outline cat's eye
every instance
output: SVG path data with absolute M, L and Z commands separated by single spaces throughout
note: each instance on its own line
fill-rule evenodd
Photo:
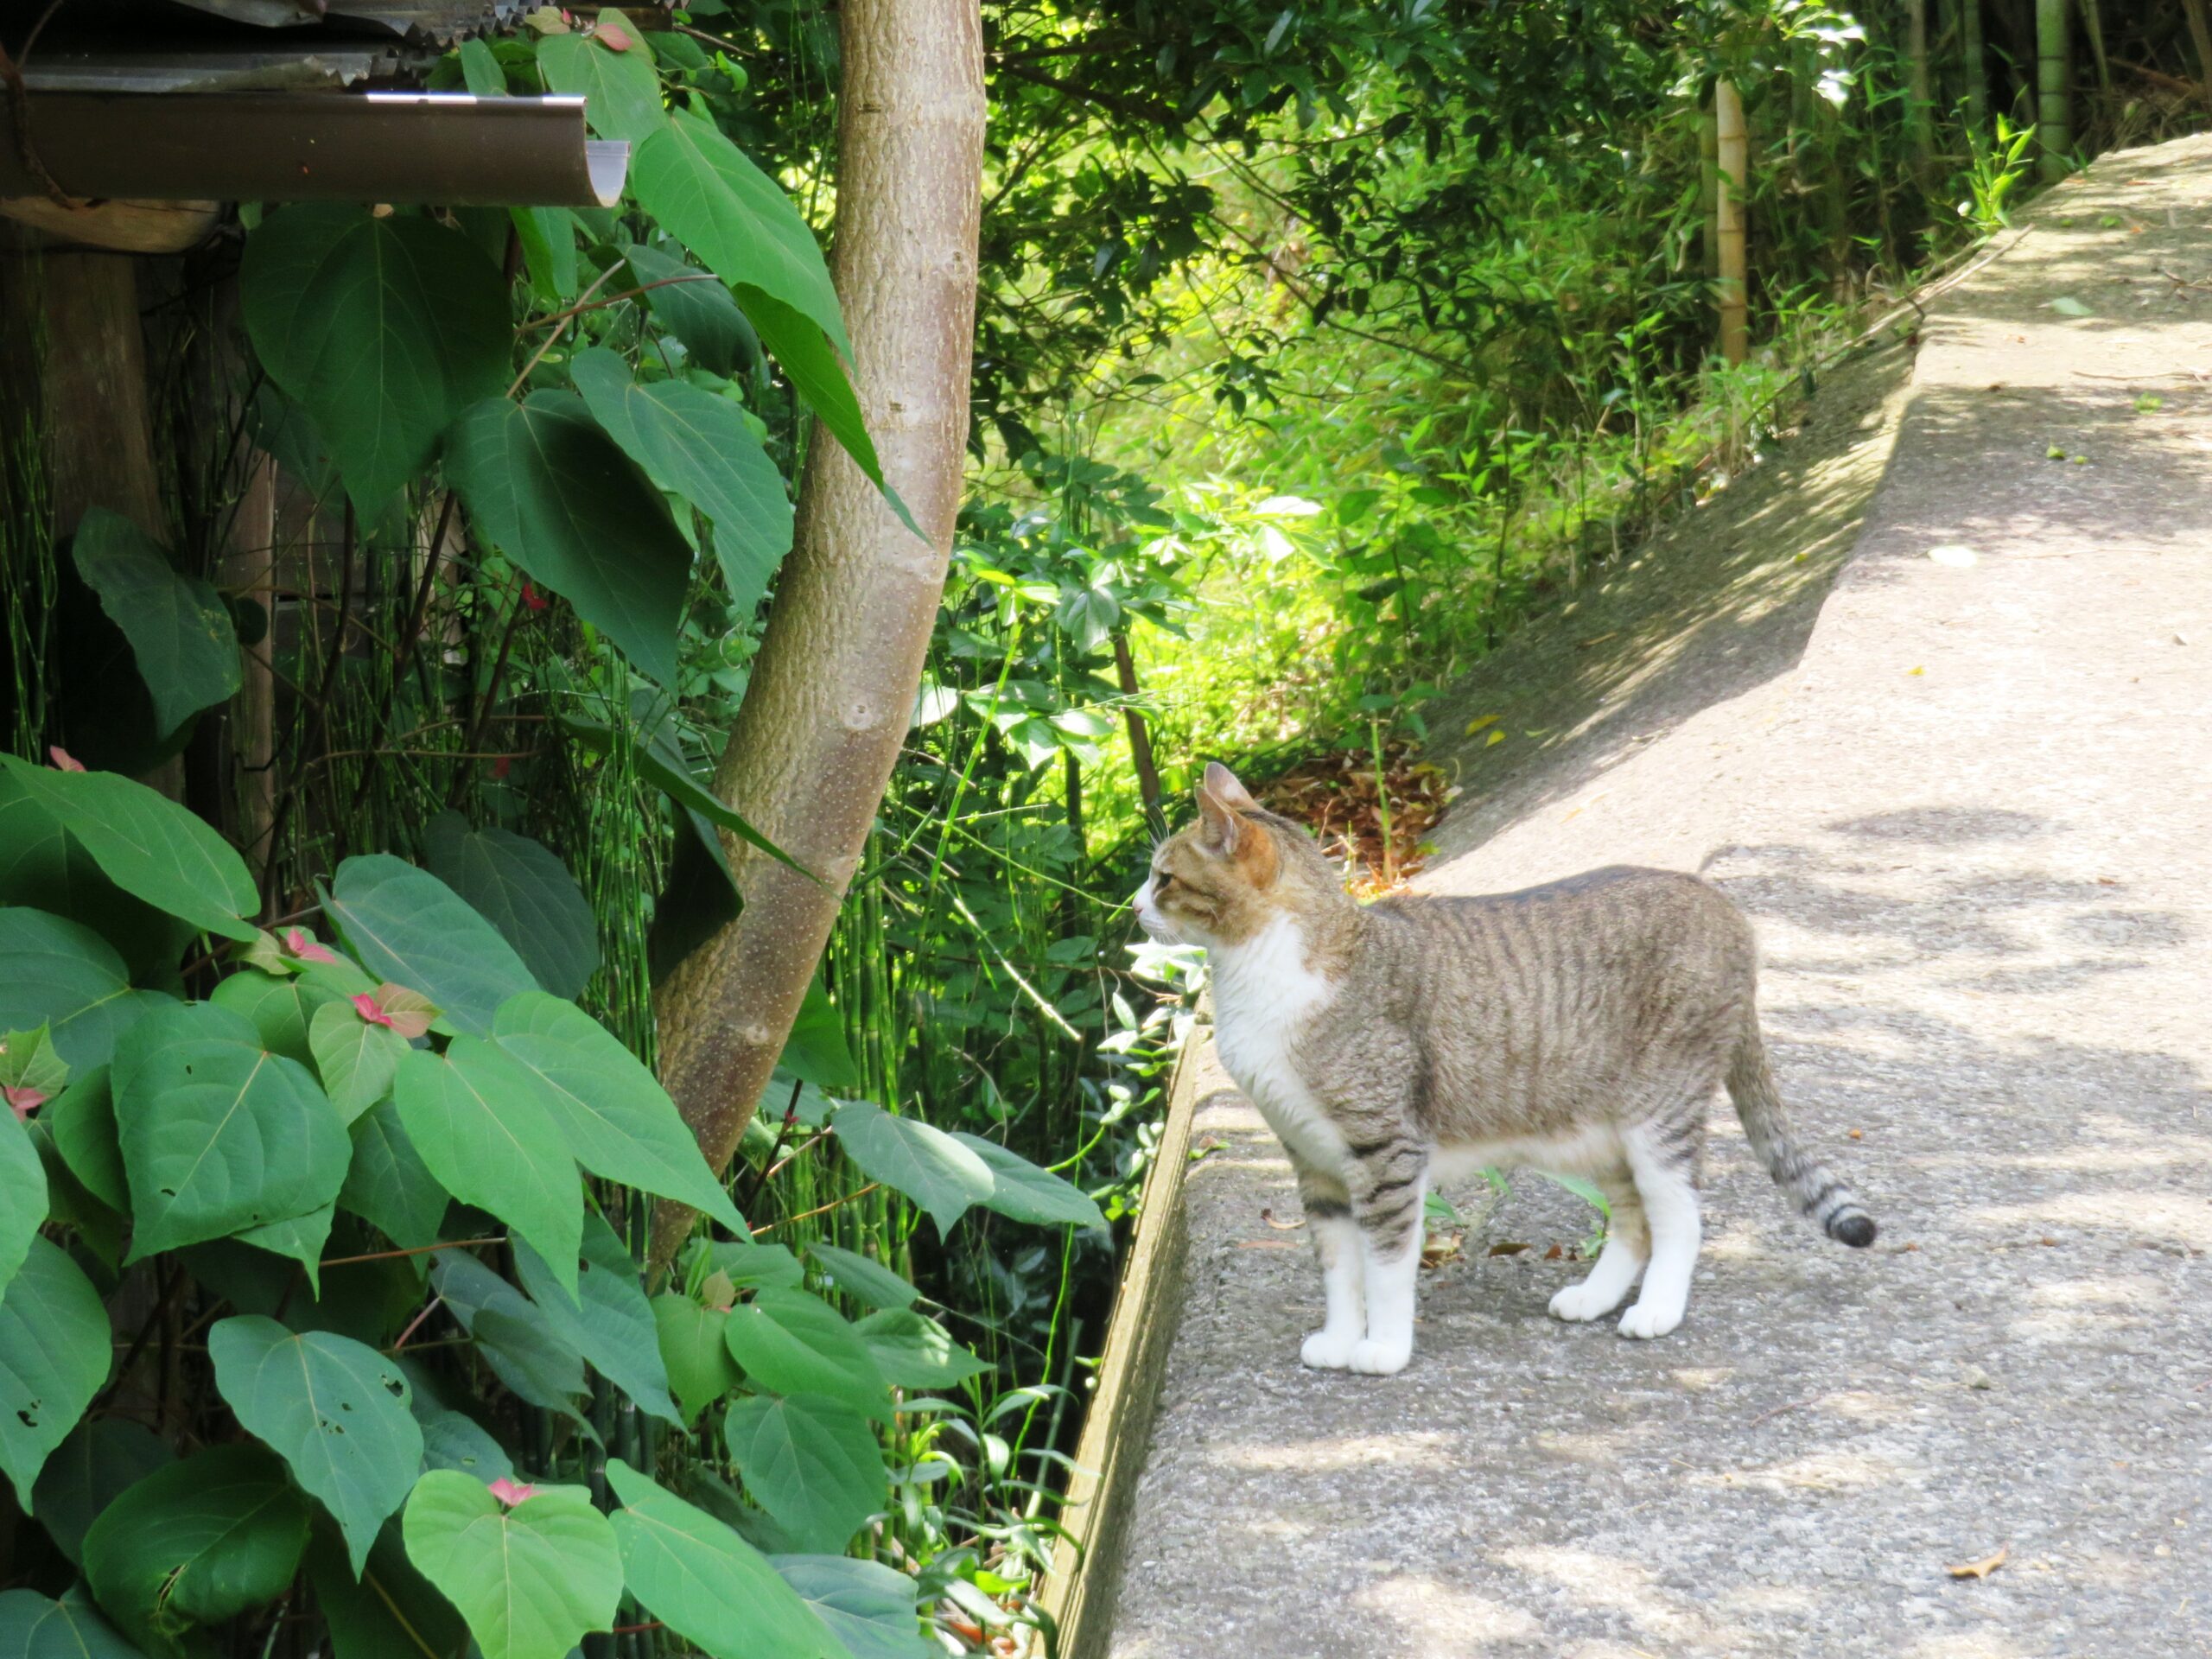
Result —
M 1155 898 L 1166 893 L 1177 879 L 1172 873 L 1162 871 L 1155 873 L 1154 879 Z

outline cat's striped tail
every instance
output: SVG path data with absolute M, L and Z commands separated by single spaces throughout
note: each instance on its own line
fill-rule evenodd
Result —
M 1856 1249 L 1871 1245 L 1877 1235 L 1877 1224 L 1850 1189 L 1826 1166 L 1796 1144 L 1773 1081 L 1755 1019 L 1736 1049 L 1726 1084 L 1755 1154 L 1802 1212 L 1834 1238 Z

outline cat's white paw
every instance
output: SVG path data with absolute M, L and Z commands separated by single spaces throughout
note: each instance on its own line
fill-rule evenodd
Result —
M 1680 1304 L 1656 1305 L 1648 1298 L 1638 1301 L 1624 1314 L 1618 1327 L 1623 1337 L 1643 1339 L 1655 1338 L 1669 1333 L 1681 1325 L 1686 1309 Z
M 1618 1306 L 1623 1292 L 1607 1293 L 1604 1288 L 1586 1281 L 1566 1287 L 1555 1294 L 1549 1302 L 1549 1310 L 1554 1317 L 1567 1322 L 1585 1322 L 1596 1319 L 1611 1312 Z
M 1348 1367 L 1354 1372 L 1374 1375 L 1394 1375 L 1403 1370 L 1410 1357 L 1411 1340 L 1400 1343 L 1370 1339 L 1362 1339 L 1351 1349 Z
M 1361 1339 L 1357 1334 L 1324 1330 L 1313 1332 L 1305 1339 L 1300 1351 L 1301 1362 L 1310 1368 L 1339 1370 L 1347 1368 L 1351 1363 L 1354 1351 L 1361 1344 Z

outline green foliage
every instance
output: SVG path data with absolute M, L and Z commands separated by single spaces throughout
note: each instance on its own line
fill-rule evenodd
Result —
M 583 991 L 600 963 L 597 923 L 575 880 L 556 855 L 540 842 L 493 824 L 473 830 L 460 814 L 448 811 L 432 820 L 426 835 L 429 868 L 475 911 L 490 920 L 518 953 L 538 983 L 558 998 L 574 998 Z
M 757 1395 L 741 1401 L 728 1414 L 726 1430 L 731 1459 L 745 1475 L 748 1490 L 772 1517 L 807 1548 L 836 1554 L 886 1498 L 883 1459 L 864 1416 L 841 1401 L 807 1393 L 781 1397 Z
M 224 702 L 238 690 L 242 678 L 238 645 L 230 617 L 215 590 L 206 582 L 178 576 L 162 550 L 120 514 L 94 506 L 80 519 L 71 548 L 77 570 L 130 644 L 139 672 L 152 695 L 161 734 L 166 735 L 204 708 Z
M 66 1440 L 109 1373 L 106 1317 L 98 1293 L 75 1263 L 58 1247 L 41 1236 L 32 1238 L 24 1259 L 0 1296 L 0 1471 L 13 1483 L 19 1504 L 30 1509 L 34 1484 L 49 1455 Z
M 486 1659 L 562 1659 L 585 1633 L 610 1628 L 625 1580 L 613 1529 L 581 1486 L 544 1486 L 511 1508 L 470 1475 L 433 1470 L 416 1481 L 404 1514 L 404 1538 L 410 1560 L 460 1611 Z

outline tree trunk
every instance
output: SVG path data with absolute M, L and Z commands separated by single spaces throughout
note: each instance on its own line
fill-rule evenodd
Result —
M 1717 122 L 1719 276 L 1718 279 L 1719 343 L 1721 356 L 1731 365 L 1742 365 L 1748 357 L 1746 239 L 1743 204 L 1747 188 L 1748 140 L 1740 97 L 1732 82 L 1723 79 L 1715 83 L 1714 103 Z
M 1160 782 L 1151 746 L 1147 723 L 1138 705 L 1139 685 L 1127 630 L 1112 636 L 1119 687 L 1125 700 L 1123 712 L 1141 804 L 1147 823 L 1155 837 L 1166 835 Z
M 732 839 L 728 854 L 746 904 L 741 918 L 672 970 L 656 996 L 664 1078 L 715 1170 L 728 1166 L 767 1081 L 823 951 L 907 730 L 945 575 L 962 485 L 977 276 L 984 98 L 976 0 L 848 0 L 842 12 L 842 70 L 833 272 L 855 353 L 855 385 L 886 474 L 930 539 L 918 540 L 840 448 L 817 441 L 803 478 L 796 534 L 757 665 L 714 780 L 717 793 L 820 880 L 809 879 Z M 655 1217 L 652 1260 L 665 1264 L 692 1225 L 692 1211 L 664 1202 Z

